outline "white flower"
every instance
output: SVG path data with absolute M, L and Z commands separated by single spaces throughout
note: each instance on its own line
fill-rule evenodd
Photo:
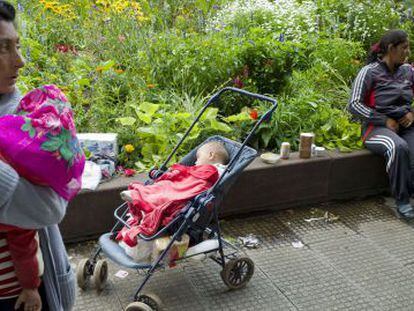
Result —
M 275 1 L 265 0 L 236 0 L 229 3 L 217 12 L 215 16 L 207 22 L 206 30 L 209 31 L 220 29 L 224 29 L 225 25 L 233 25 L 237 19 L 243 18 L 247 21 L 252 19 L 256 14 L 260 14 L 262 21 L 260 27 L 266 30 L 282 33 L 289 39 L 295 41 L 300 41 L 303 35 L 313 32 L 317 32 L 318 25 L 317 22 L 317 7 L 313 1 L 305 1 L 287 0 L 279 0 Z

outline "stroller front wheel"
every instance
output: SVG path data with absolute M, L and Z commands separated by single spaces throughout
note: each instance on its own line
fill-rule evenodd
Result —
M 226 286 L 230 289 L 239 289 L 245 287 L 250 280 L 254 273 L 254 263 L 250 258 L 246 257 L 240 257 L 242 258 L 231 259 L 226 263 L 224 268 L 220 274 L 222 279 Z
M 82 259 L 78 264 L 76 270 L 77 283 L 79 287 L 83 290 L 87 289 L 86 288 L 91 275 L 91 264 L 89 259 Z
M 137 301 L 145 304 L 149 306 L 150 306 L 151 310 L 156 311 L 161 311 L 163 308 L 161 299 L 155 294 L 153 293 L 148 292 L 146 293 L 141 294 L 137 297 Z
M 153 311 L 153 309 L 149 306 L 144 303 L 140 302 L 134 302 L 132 303 L 131 303 L 127 306 L 126 311 Z
M 106 284 L 108 276 L 108 265 L 106 260 L 98 260 L 98 261 L 95 266 L 92 278 L 95 286 L 95 289 L 99 291 L 103 290 Z

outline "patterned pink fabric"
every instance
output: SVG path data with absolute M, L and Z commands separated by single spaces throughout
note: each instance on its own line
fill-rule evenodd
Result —
M 86 159 L 77 140 L 72 110 L 68 101 L 63 93 L 55 85 L 47 85 L 30 91 L 22 98 L 17 110 L 17 114 L 0 117 L 0 156 L 7 162 L 24 178 L 34 183 L 51 187 L 62 197 L 67 200 L 71 200 L 79 191 L 81 187 L 81 177 Z

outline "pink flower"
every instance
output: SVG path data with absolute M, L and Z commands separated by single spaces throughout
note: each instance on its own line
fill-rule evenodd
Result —
M 34 89 L 25 95 L 20 102 L 19 109 L 18 107 L 18 112 L 21 111 L 32 112 L 35 110 L 42 104 L 47 100 L 47 96 L 42 90 L 38 89 Z
M 233 81 L 233 82 L 236 87 L 241 89 L 241 87 L 242 89 L 244 85 L 243 83 L 239 77 L 236 77 Z
M 60 121 L 63 127 L 71 132 L 74 137 L 76 134 L 75 126 L 74 121 L 73 114 L 72 110 L 66 107 L 65 107 L 62 112 L 60 116 Z
M 74 54 L 74 55 L 78 55 L 78 53 L 75 47 L 71 45 L 67 44 L 56 44 L 55 47 L 56 51 L 60 52 L 61 53 L 66 53 L 70 52 Z
M 133 169 L 130 169 L 128 168 L 124 170 L 124 174 L 126 177 L 130 177 L 135 175 L 136 173 L 137 172 Z
M 47 132 L 53 135 L 57 135 L 61 132 L 61 128 L 62 124 L 60 120 L 59 114 L 57 110 L 54 106 L 45 105 L 28 116 L 32 119 L 32 125 L 36 130 L 36 132 L 41 133 Z
M 49 97 L 50 98 L 54 100 L 56 99 L 61 100 L 61 101 L 67 103 L 65 102 L 69 102 L 64 94 L 57 86 L 53 85 L 47 85 L 43 86 L 44 91 L 46 92 Z

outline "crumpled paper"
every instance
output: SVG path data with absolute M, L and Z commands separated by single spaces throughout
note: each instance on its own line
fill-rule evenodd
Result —
M 291 243 L 294 248 L 303 248 L 304 246 L 303 242 L 298 240 L 296 240 Z
M 305 218 L 304 221 L 309 222 L 309 223 L 315 221 L 324 221 L 327 223 L 332 223 L 340 219 L 340 216 L 334 214 L 328 211 L 326 211 L 319 209 L 311 209 L 311 214 L 316 217 Z
M 249 234 L 249 235 L 242 237 L 238 237 L 238 241 L 245 247 L 250 248 L 257 248 L 261 243 L 258 237 L 253 234 Z

